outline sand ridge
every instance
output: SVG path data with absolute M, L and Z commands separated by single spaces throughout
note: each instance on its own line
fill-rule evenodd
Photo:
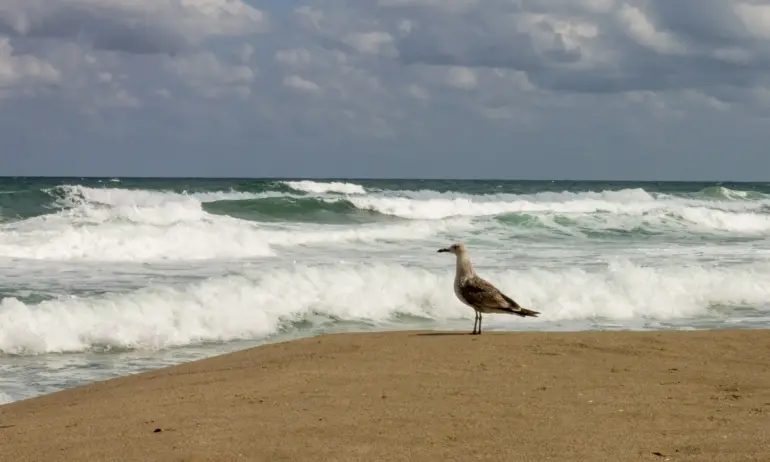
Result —
M 265 346 L 141 374 L 109 380 L 0 407 L 0 446 L 3 461 L 92 461 L 214 461 L 507 460 L 610 461 L 637 460 L 739 461 L 766 460 L 770 441 L 770 333 L 761 330 L 677 332 L 485 333 L 481 336 L 433 332 L 407 332 L 328 335 Z

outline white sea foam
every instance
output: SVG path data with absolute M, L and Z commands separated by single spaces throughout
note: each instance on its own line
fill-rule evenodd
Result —
M 0 392 L 0 405 L 7 404 L 13 402 L 14 400 L 11 396 L 1 391 Z
M 180 193 L 169 191 L 160 191 L 136 189 L 110 188 L 94 188 L 77 185 L 65 185 L 58 188 L 63 193 L 59 204 L 68 207 L 76 207 L 85 203 L 118 207 L 160 206 L 169 203 L 183 203 L 192 201 L 205 202 L 211 202 L 229 200 L 244 200 L 283 196 L 283 193 L 267 191 L 258 193 L 235 191 L 184 192 Z
M 552 218 L 557 215 L 582 221 L 578 225 L 599 229 L 608 228 L 626 229 L 642 226 L 664 229 L 691 227 L 695 232 L 712 230 L 745 233 L 762 233 L 770 231 L 769 200 L 742 200 L 741 191 L 724 190 L 718 197 L 739 198 L 724 200 L 683 198 L 658 193 L 652 194 L 640 189 L 594 192 L 545 192 L 528 195 L 499 194 L 495 195 L 472 195 L 452 192 L 442 193 L 431 191 L 409 191 L 397 193 L 402 197 L 369 195 L 358 185 L 347 183 L 323 183 L 304 181 L 291 183 L 298 188 L 319 193 L 344 192 L 355 194 L 346 198 L 359 208 L 411 220 L 440 220 L 456 217 L 480 217 L 519 213 L 533 214 L 548 227 L 557 227 Z M 73 186 L 63 188 L 67 192 L 60 202 L 69 207 L 69 216 L 83 221 L 100 223 L 112 220 L 125 220 L 161 226 L 184 222 L 196 222 L 214 218 L 203 210 L 201 203 L 225 200 L 246 200 L 286 196 L 277 192 L 250 193 L 230 191 L 185 194 L 151 191 Z M 338 201 L 339 197 L 326 197 L 327 201 Z
M 283 183 L 293 189 L 299 191 L 316 194 L 334 193 L 349 194 L 366 194 L 366 189 L 362 186 L 354 183 L 336 182 L 321 182 L 305 180 L 300 181 L 287 181 Z
M 770 215 L 764 214 L 745 212 L 727 212 L 720 210 L 716 210 L 704 207 L 685 207 L 672 213 L 678 216 L 697 227 L 703 229 L 713 229 L 739 233 L 765 233 L 770 231 Z
M 543 194 L 531 197 L 510 195 L 488 196 L 454 195 L 455 197 L 421 198 L 399 197 L 352 197 L 348 199 L 357 207 L 409 219 L 441 219 L 454 216 L 487 216 L 521 212 L 577 214 L 605 213 L 618 214 L 642 214 L 657 211 L 676 211 L 691 207 L 698 207 L 719 210 L 742 210 L 761 209 L 764 204 L 732 204 L 684 199 L 658 200 L 641 191 L 638 195 L 608 194 L 604 197 L 598 197 L 594 194 L 563 193 L 555 196 Z
M 471 199 L 477 202 L 500 202 L 523 201 L 553 203 L 587 200 L 624 203 L 645 202 L 655 201 L 662 196 L 658 193 L 652 194 L 640 188 L 628 188 L 630 189 L 579 192 L 563 191 L 559 192 L 549 191 L 527 194 L 498 193 L 472 194 L 465 192 L 448 191 L 442 192 L 430 190 L 402 191 L 396 191 L 397 197 L 422 200 L 439 199 L 449 200 L 460 199 Z
M 195 193 L 188 194 L 165 191 L 138 190 L 115 188 L 91 188 L 78 185 L 68 185 L 57 188 L 62 194 L 56 202 L 65 209 L 58 213 L 39 217 L 28 222 L 44 221 L 49 225 L 56 222 L 101 223 L 112 221 L 127 221 L 150 225 L 165 226 L 185 222 L 196 222 L 211 216 L 202 209 L 202 203 L 229 200 L 239 200 L 258 199 L 283 195 L 279 193 L 254 193 L 231 191 L 222 191 Z
M 58 212 L 0 226 L 0 256 L 29 259 L 52 260 L 149 261 L 164 260 L 242 259 L 275 256 L 279 246 L 317 245 L 424 239 L 453 231 L 486 230 L 486 235 L 493 237 L 489 223 L 471 223 L 470 218 L 518 213 L 529 214 L 544 227 L 564 234 L 577 236 L 587 231 L 647 229 L 656 232 L 715 232 L 762 235 L 770 232 L 770 215 L 748 209 L 763 201 L 731 200 L 712 201 L 654 196 L 640 189 L 587 193 L 541 193 L 527 196 L 507 195 L 475 196 L 464 194 L 425 191 L 409 192 L 413 197 L 387 197 L 380 195 L 359 195 L 346 197 L 357 207 L 412 220 L 411 222 L 368 225 L 332 226 L 258 223 L 205 212 L 202 204 L 206 201 L 264 198 L 276 193 L 244 193 L 228 191 L 193 194 L 112 188 L 90 188 L 79 186 L 65 186 L 59 204 L 67 207 Z M 496 231 L 511 235 L 538 232 L 518 227 L 504 227 Z M 735 203 L 743 207 L 730 212 Z M 310 182 L 315 186 L 330 184 Z
M 487 217 L 511 214 L 530 214 L 546 226 L 573 234 L 580 229 L 631 229 L 643 227 L 658 231 L 689 229 L 696 232 L 713 231 L 753 234 L 770 232 L 770 215 L 766 214 L 770 203 L 766 200 L 721 200 L 684 198 L 660 194 L 652 195 L 641 189 L 615 191 L 575 193 L 568 192 L 558 193 L 547 192 L 530 195 L 501 194 L 497 195 L 472 195 L 457 193 L 438 193 L 430 191 L 409 192 L 397 197 L 376 196 L 372 195 L 347 198 L 358 208 L 411 220 L 440 220 L 452 217 Z M 576 229 L 569 230 L 554 221 L 555 216 L 576 221 Z
M 434 199 L 444 199 L 471 198 L 479 202 L 509 202 L 519 200 L 527 200 L 533 202 L 564 202 L 588 200 L 625 203 L 666 201 L 670 200 L 683 204 L 692 204 L 696 205 L 705 203 L 731 210 L 737 210 L 770 204 L 770 195 L 757 192 L 734 190 L 720 186 L 710 194 L 702 192 L 677 195 L 660 192 L 649 192 L 642 188 L 629 188 L 614 190 L 588 191 L 545 191 L 534 193 L 519 194 L 507 193 L 490 193 L 476 194 L 454 191 L 414 190 L 390 191 L 398 197 L 423 200 Z
M 276 246 L 316 245 L 344 243 L 423 239 L 448 230 L 468 226 L 466 222 L 456 220 L 442 223 L 418 222 L 381 225 L 325 226 L 269 225 L 208 213 L 202 207 L 202 201 L 229 200 L 255 198 L 254 193 L 216 192 L 191 195 L 168 192 L 73 186 L 61 189 L 66 193 L 58 200 L 66 209 L 54 213 L 0 226 L 0 257 L 52 260 L 146 261 L 169 260 L 236 259 L 274 256 Z
M 127 293 L 49 301 L 29 306 L 14 298 L 6 298 L 0 304 L 0 350 L 8 354 L 29 354 L 86 350 L 105 347 L 155 349 L 206 342 L 264 338 L 278 332 L 295 320 L 315 323 L 335 320 L 367 322 L 375 326 L 391 323 L 396 315 L 410 315 L 434 320 L 469 319 L 473 314 L 455 298 L 451 290 L 452 272 L 369 264 L 286 268 L 245 275 L 215 278 L 191 285 L 172 287 L 151 287 Z M 577 269 L 483 271 L 485 276 L 524 305 L 542 311 L 541 318 L 525 320 L 487 316 L 492 323 L 513 328 L 541 323 L 604 319 L 613 320 L 644 319 L 667 320 L 699 316 L 721 316 L 708 311 L 715 305 L 763 305 L 770 297 L 770 279 L 766 277 L 767 268 L 749 267 L 726 269 L 702 267 L 643 268 L 621 260 L 593 273 Z
M 380 240 L 391 241 L 424 239 L 445 231 L 470 226 L 461 221 L 434 223 L 419 222 L 398 224 L 298 229 L 294 230 L 263 227 L 257 224 L 227 217 L 210 217 L 204 220 L 168 226 L 158 226 L 154 224 L 110 223 L 79 225 L 60 222 L 52 226 L 35 228 L 43 220 L 0 229 L 0 256 L 15 258 L 50 260 L 141 261 L 176 260 L 235 259 L 275 256 L 277 246 L 319 245 L 362 242 L 369 243 Z

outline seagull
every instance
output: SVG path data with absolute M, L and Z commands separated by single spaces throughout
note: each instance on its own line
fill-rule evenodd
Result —
M 512 299 L 500 291 L 490 283 L 478 276 L 473 268 L 465 244 L 457 243 L 446 248 L 442 248 L 437 251 L 456 254 L 456 273 L 454 281 L 454 291 L 457 297 L 465 304 L 473 308 L 476 313 L 473 334 L 481 334 L 482 313 L 510 314 L 525 317 L 536 317 L 541 313 L 522 307 Z

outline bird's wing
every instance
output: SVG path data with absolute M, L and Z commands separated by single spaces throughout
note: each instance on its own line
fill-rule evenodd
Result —
M 490 283 L 478 276 L 474 276 L 461 285 L 460 289 L 463 296 L 470 304 L 483 309 L 498 310 L 525 317 L 530 315 L 535 317 L 541 313 L 525 308 L 521 307 L 518 303 L 500 291 Z
M 504 295 L 495 287 L 490 283 L 478 276 L 474 276 L 466 281 L 460 288 L 465 299 L 472 304 L 480 307 L 501 309 L 502 308 L 513 307 L 519 307 L 515 302 Z

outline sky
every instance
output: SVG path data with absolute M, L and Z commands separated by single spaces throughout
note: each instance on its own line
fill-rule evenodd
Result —
M 25 0 L 0 1 L 0 175 L 106 176 L 357 177 L 770 181 L 770 2 L 758 0 Z

